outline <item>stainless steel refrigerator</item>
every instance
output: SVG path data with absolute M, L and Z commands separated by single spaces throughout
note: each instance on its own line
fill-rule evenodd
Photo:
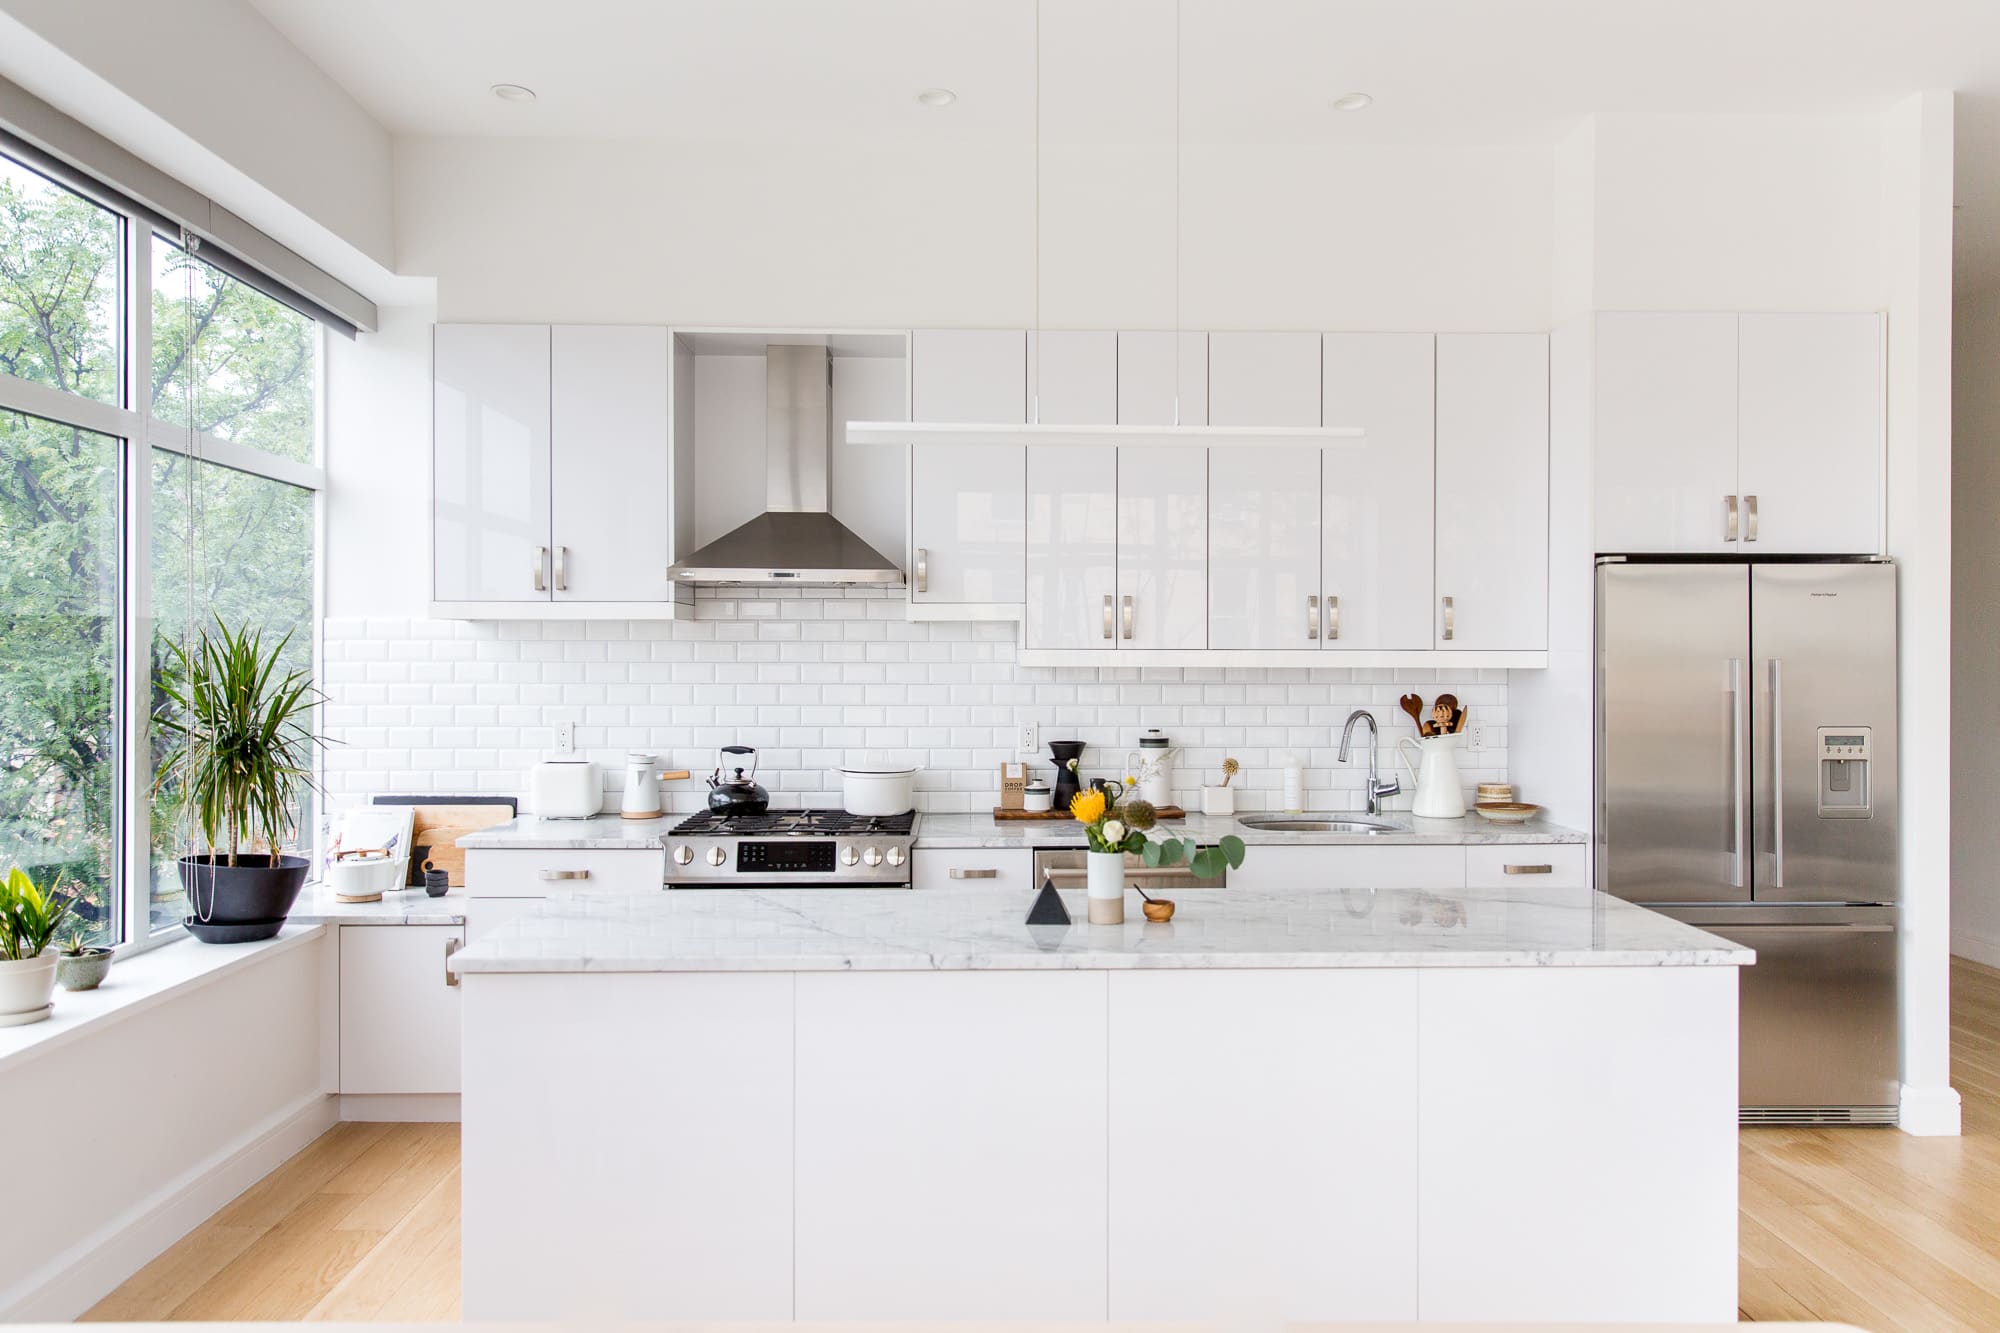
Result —
M 1740 978 L 1741 1102 L 1746 1123 L 1893 1123 L 1899 1088 L 1897 1017 L 1897 686 L 1895 565 L 1886 561 L 1696 562 L 1605 558 L 1597 566 L 1597 878 L 1599 888 L 1756 949 L 1759 961 Z

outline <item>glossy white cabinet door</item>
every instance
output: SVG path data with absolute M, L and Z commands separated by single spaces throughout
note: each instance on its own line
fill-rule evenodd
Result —
M 1209 500 L 1208 647 L 1212 649 L 1314 649 L 1320 645 L 1320 449 L 1284 445 L 1265 445 L 1211 450 Z
M 1744 554 L 1861 554 L 1879 551 L 1884 402 L 1881 316 L 1871 313 L 1745 314 L 1739 317 L 1740 408 L 1738 485 L 1745 507 Z M 1751 540 L 1748 511 L 1754 496 L 1757 513 L 1755 541 Z
M 457 1094 L 460 1090 L 461 988 L 448 984 L 446 965 L 452 943 L 464 943 L 465 929 L 459 926 L 380 925 L 340 927 L 340 1091 L 349 1094 Z
M 1436 434 L 1436 595 L 1432 612 L 1437 635 L 1434 646 L 1444 650 L 1546 650 L 1547 642 L 1548 579 L 1548 338 L 1542 334 L 1442 334 L 1437 339 Z
M 436 325 L 434 332 L 433 455 L 433 595 L 440 601 L 527 601 L 550 598 L 550 328 L 545 325 Z
M 1118 334 L 1107 331 L 1045 331 L 1028 335 L 1029 421 L 1047 424 L 1084 425 L 1112 425 L 1117 421 L 1118 359 Z
M 1312 427 L 1321 425 L 1321 337 L 1315 333 L 1275 332 L 1217 332 L 1209 335 L 1209 421 L 1215 426 Z
M 1363 427 L 1367 436 L 1356 444 L 1327 447 L 1322 454 L 1322 644 L 1327 651 L 1430 648 L 1433 586 L 1434 372 L 1435 340 L 1431 334 L 1340 333 L 1324 335 L 1324 417 L 1326 424 Z
M 795 1320 L 962 1320 L 1103 1320 L 1106 1296 L 1107 977 L 1103 972 L 958 972 L 797 973 L 796 1097 L 792 1144 L 795 1152 Z
M 1202 333 L 1141 332 L 1118 333 L 1118 423 L 1128 425 L 1176 425 L 1176 397 L 1181 425 L 1208 424 L 1208 334 Z
M 1208 646 L 1208 450 L 1174 446 L 1131 446 L 1118 449 L 1117 550 L 1118 554 L 1117 643 L 1122 649 L 1199 650 Z
M 1027 449 L 1026 593 L 1022 626 L 1022 646 L 1039 649 L 1110 649 L 1117 645 L 1121 622 L 1114 611 L 1119 529 L 1119 450 L 1111 446 L 1030 445 Z
M 911 448 L 911 600 L 944 603 L 1021 603 L 1024 597 L 1025 459 L 1023 446 L 996 446 Z M 1026 332 L 1020 331 L 960 330 L 916 330 L 911 341 L 912 419 L 921 422 L 1024 423 L 1026 419 Z
M 552 589 L 557 601 L 669 601 L 674 591 L 664 574 L 672 561 L 669 526 L 662 517 L 671 500 L 672 480 L 668 441 L 671 332 L 662 326 L 555 326 L 551 336 L 551 439 Z
M 1677 312 L 1673 313 L 1605 313 L 1597 316 L 1595 351 L 1595 550 L 1604 553 L 1728 553 L 1738 549 L 1728 530 L 1729 503 L 1737 494 L 1737 316 L 1732 313 Z

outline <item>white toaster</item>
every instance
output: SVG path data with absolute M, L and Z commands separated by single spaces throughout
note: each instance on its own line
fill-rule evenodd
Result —
M 530 773 L 528 803 L 535 815 L 544 818 L 589 818 L 600 813 L 602 806 L 602 790 L 597 763 L 586 759 L 563 758 L 536 762 Z

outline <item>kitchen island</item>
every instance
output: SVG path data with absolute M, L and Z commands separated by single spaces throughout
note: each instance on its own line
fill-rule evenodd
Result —
M 908 893 L 824 889 L 559 897 L 456 956 L 464 988 L 464 1307 L 467 1318 L 805 1319 L 1730 1319 L 1735 1311 L 1736 970 L 1751 952 L 1638 908 L 1583 891 L 1452 889 L 1233 891 L 1189 896 L 1172 923 L 1026 927 L 1021 895 L 976 888 Z

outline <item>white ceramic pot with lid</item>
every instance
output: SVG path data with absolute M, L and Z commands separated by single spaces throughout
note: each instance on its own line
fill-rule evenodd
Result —
M 1172 769 L 1176 754 L 1166 734 L 1155 728 L 1143 733 L 1138 743 L 1138 751 L 1128 754 L 1127 761 L 1130 773 L 1138 779 L 1138 796 L 1158 808 L 1172 805 Z
M 836 769 L 841 778 L 844 810 L 851 815 L 879 817 L 906 814 L 914 809 L 914 776 L 918 769 L 908 766 L 864 761 Z

